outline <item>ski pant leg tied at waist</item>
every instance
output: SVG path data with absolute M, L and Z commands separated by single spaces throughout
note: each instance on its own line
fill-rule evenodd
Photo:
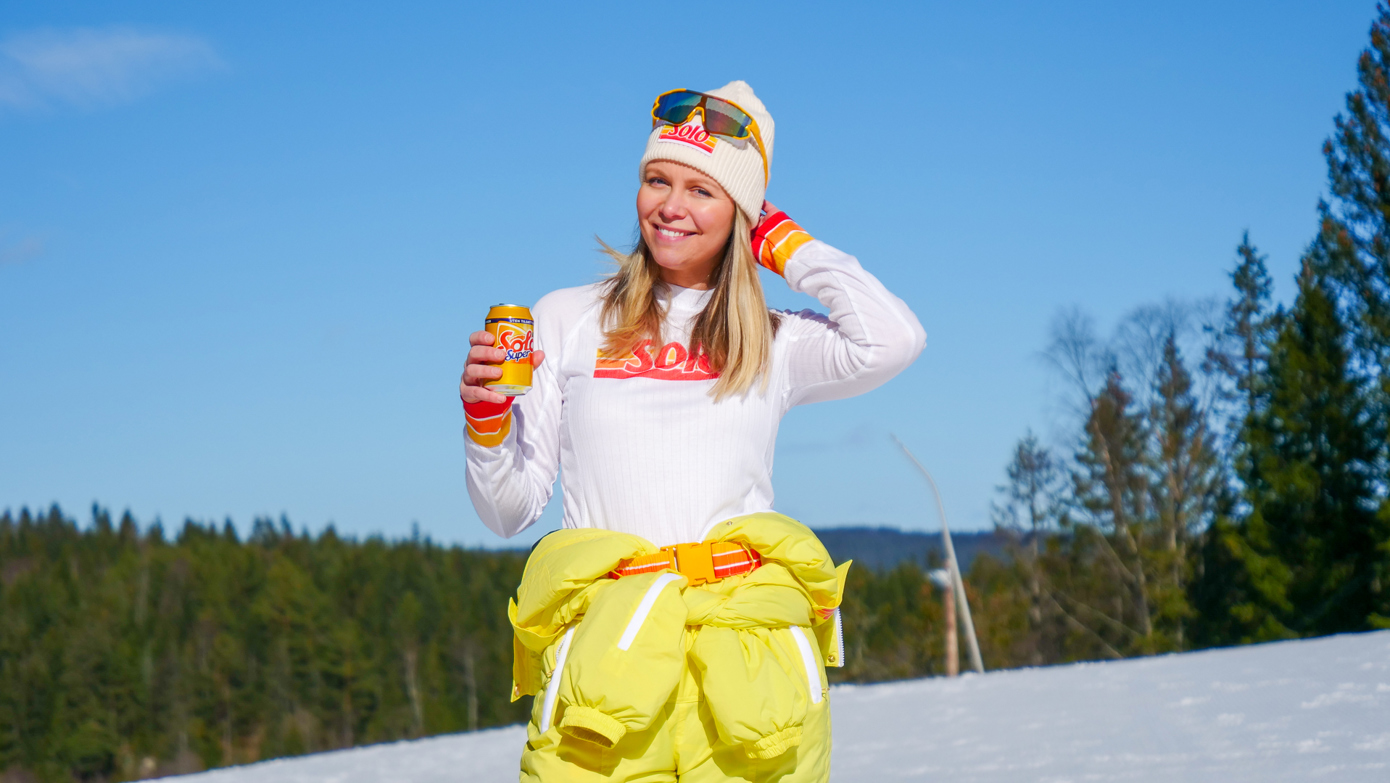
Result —
M 763 565 L 752 572 L 692 587 L 684 576 L 669 570 L 614 579 L 605 577 L 624 558 L 651 554 L 656 548 L 637 537 L 603 531 L 559 531 L 543 540 L 529 562 L 512 614 L 518 637 L 515 694 L 538 692 L 546 680 L 540 732 L 556 731 L 577 740 L 612 749 L 629 733 L 645 731 L 664 711 L 687 668 L 697 676 L 721 742 L 742 748 L 750 759 L 773 759 L 798 745 L 807 711 L 828 695 L 818 634 L 841 597 L 847 564 L 836 569 L 811 530 L 779 514 L 759 514 L 722 522 L 707 540 L 736 540 L 762 554 Z M 542 654 L 563 635 L 564 655 L 556 654 L 553 672 L 543 672 Z

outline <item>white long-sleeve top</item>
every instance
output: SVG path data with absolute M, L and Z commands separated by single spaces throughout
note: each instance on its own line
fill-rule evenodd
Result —
M 925 347 L 925 333 L 913 312 L 849 255 L 813 239 L 799 246 L 782 271 L 792 289 L 815 296 L 828 310 L 828 317 L 809 311 L 783 313 L 773 344 L 767 387 L 716 402 L 709 392 L 715 381 L 703 359 L 686 356 L 690 325 L 709 297 L 708 291 L 670 287 L 662 295 L 668 306 L 661 347 L 645 346 L 624 358 L 601 356 L 600 284 L 554 291 L 534 305 L 536 349 L 545 350 L 545 361 L 534 373 L 532 391 L 514 401 L 499 444 L 484 446 L 467 436 L 467 488 L 477 513 L 492 531 L 509 538 L 535 522 L 550 499 L 557 472 L 562 479 L 564 528 L 601 528 L 637 534 L 660 546 L 701 541 L 715 524 L 731 517 L 773 509 L 772 473 L 775 441 L 781 418 L 794 405 L 854 396 L 876 388 L 907 367 Z

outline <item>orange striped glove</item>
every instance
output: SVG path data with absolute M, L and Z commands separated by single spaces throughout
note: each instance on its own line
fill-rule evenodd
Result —
M 760 265 L 780 275 L 784 275 L 785 266 L 795 252 L 813 238 L 781 210 L 769 215 L 754 229 L 752 237 L 752 246 L 755 257 Z
M 500 403 L 480 401 L 476 402 L 465 402 L 464 407 L 467 425 L 467 434 L 472 441 L 484 447 L 494 447 L 501 444 L 510 430 L 513 398 L 508 397 L 505 402 Z

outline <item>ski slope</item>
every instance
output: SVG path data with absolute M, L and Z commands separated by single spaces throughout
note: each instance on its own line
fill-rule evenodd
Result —
M 1177 781 L 1235 783 L 1278 781 L 1390 781 L 1390 635 L 1389 631 L 1123 661 L 997 672 L 979 676 L 838 687 L 832 691 L 834 730 L 833 781 L 922 780 L 964 782 Z M 516 781 L 525 728 L 512 727 L 341 751 L 183 776 L 187 783 L 485 783 Z

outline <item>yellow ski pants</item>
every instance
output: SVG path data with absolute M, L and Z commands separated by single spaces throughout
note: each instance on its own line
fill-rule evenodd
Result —
M 544 693 L 535 698 L 528 730 L 528 741 L 521 760 L 521 782 L 527 783 L 644 781 L 649 782 L 713 783 L 729 781 L 809 783 L 829 780 L 831 729 L 828 693 L 816 704 L 811 704 L 804 719 L 800 744 L 771 759 L 752 759 L 742 746 L 721 742 L 707 698 L 702 693 L 699 672 L 687 664 L 672 697 L 661 707 L 654 723 L 646 731 L 625 734 L 612 749 L 575 738 L 553 726 L 543 733 L 539 729 L 544 703 Z M 701 629 L 692 627 L 685 632 L 687 650 Z M 547 668 L 554 670 L 554 649 L 546 654 Z
M 823 667 L 841 662 L 837 612 L 849 563 L 836 567 L 812 531 L 784 516 L 765 512 L 721 522 L 706 541 L 737 542 L 759 553 L 763 564 L 754 571 L 709 582 L 673 568 L 612 579 L 608 574 L 632 557 L 652 554 L 656 547 L 640 537 L 603 530 L 561 530 L 542 539 L 529 558 L 521 586 L 508 611 L 515 631 L 514 697 L 536 695 L 521 765 L 521 781 L 828 781 L 830 742 L 829 690 Z

